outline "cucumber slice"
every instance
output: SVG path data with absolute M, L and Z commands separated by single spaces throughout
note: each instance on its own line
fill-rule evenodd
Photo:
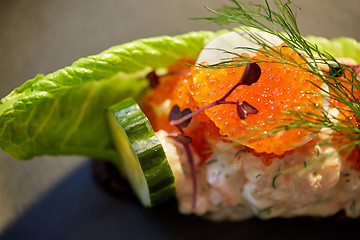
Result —
M 153 206 L 170 198 L 175 195 L 175 180 L 172 171 L 160 142 L 156 136 L 149 121 L 133 98 L 128 98 L 110 107 L 108 112 L 108 116 L 114 141 L 120 156 L 119 162 L 115 163 L 123 174 L 127 179 L 135 193 L 138 197 L 143 206 L 148 207 Z

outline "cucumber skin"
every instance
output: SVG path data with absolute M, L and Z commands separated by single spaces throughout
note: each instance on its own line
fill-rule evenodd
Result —
M 138 160 L 146 180 L 149 191 L 151 205 L 146 207 L 150 207 L 165 201 L 176 195 L 175 180 L 171 168 L 168 162 L 164 151 L 160 142 L 156 136 L 149 121 L 138 105 L 135 100 L 131 98 L 128 98 L 110 107 L 109 110 L 115 117 L 125 132 L 127 136 L 132 150 Z M 124 161 L 127 159 L 122 159 L 119 161 Z

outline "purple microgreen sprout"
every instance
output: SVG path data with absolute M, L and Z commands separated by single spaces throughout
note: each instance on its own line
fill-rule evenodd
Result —
M 196 206 L 196 202 L 197 200 L 196 198 L 197 194 L 197 190 L 196 171 L 194 161 L 194 159 L 191 151 L 190 144 L 192 141 L 191 137 L 185 135 L 181 127 L 178 127 L 181 132 L 182 133 L 172 134 L 168 135 L 168 137 L 174 140 L 182 145 L 186 154 L 190 168 L 191 178 L 192 176 L 193 182 L 192 180 L 193 186 L 192 205 L 192 210 L 194 210 Z
M 191 143 L 192 141 L 191 137 L 184 135 L 186 134 L 181 133 L 177 133 L 175 134 L 169 134 L 168 137 L 173 139 L 177 142 L 183 144 L 183 145 Z
M 233 86 L 224 96 L 217 100 L 193 112 L 189 109 L 188 111 L 186 108 L 182 113 L 177 105 L 176 104 L 170 112 L 176 112 L 169 118 L 170 122 L 170 125 L 178 126 L 183 125 L 184 122 L 186 126 L 190 123 L 192 117 L 208 109 L 217 105 L 226 104 L 235 104 L 239 115 L 240 119 L 246 118 L 248 114 L 255 114 L 258 112 L 256 108 L 249 104 L 250 103 L 244 102 L 240 103 L 231 101 L 226 101 L 226 97 L 227 99 L 235 89 L 241 85 L 247 85 L 249 86 L 257 82 L 260 77 L 261 73 L 261 69 L 257 63 L 248 63 L 242 76 L 238 83 Z M 186 110 L 187 115 L 183 113 Z
M 191 109 L 187 108 L 182 111 L 180 109 L 178 105 L 175 105 L 171 110 L 169 116 L 169 122 L 170 122 L 174 120 L 180 119 L 192 113 Z M 186 128 L 190 122 L 191 121 L 191 117 L 176 125 L 179 128 Z
M 254 114 L 258 113 L 258 110 L 247 102 L 245 101 L 244 101 L 240 103 L 238 101 L 236 109 L 239 117 L 241 118 L 239 119 L 246 119 L 248 114 Z

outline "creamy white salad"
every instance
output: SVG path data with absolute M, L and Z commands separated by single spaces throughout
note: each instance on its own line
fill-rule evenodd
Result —
M 216 220 L 244 220 L 254 216 L 264 219 L 279 217 L 314 216 L 325 217 L 333 215 L 343 209 L 348 217 L 356 217 L 360 215 L 360 201 L 358 197 L 360 190 L 360 173 L 354 170 L 351 164 L 343 159 L 336 149 L 328 146 L 313 145 L 313 151 L 320 154 L 295 153 L 281 158 L 274 158 L 270 166 L 264 165 L 262 159 L 249 152 L 236 148 L 221 148 L 222 142 L 219 142 L 219 147 L 201 168 L 197 169 L 196 175 L 198 186 L 195 209 L 192 208 L 193 192 L 188 162 L 180 146 L 176 146 L 173 141 L 169 140 L 167 132 L 161 130 L 156 133 L 162 144 L 167 156 L 176 180 L 177 198 L 180 212 L 186 214 L 194 214 L 207 217 Z M 324 129 L 319 133 L 320 137 L 328 137 L 329 132 Z M 332 109 L 332 115 L 336 114 L 337 109 Z

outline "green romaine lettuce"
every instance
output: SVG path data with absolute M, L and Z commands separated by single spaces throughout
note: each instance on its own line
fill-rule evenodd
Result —
M 360 43 L 356 41 L 357 40 L 351 38 L 343 37 L 336 38 L 329 40 L 325 38 L 312 36 L 309 36 L 305 38 L 310 42 L 317 45 L 319 49 L 327 51 L 329 53 L 335 57 L 345 57 L 352 58 L 358 63 L 360 63 Z
M 109 132 L 105 112 L 108 107 L 122 99 L 130 96 L 135 97 L 139 96 L 147 86 L 147 82 L 144 78 L 146 72 L 162 68 L 166 68 L 180 58 L 195 59 L 203 47 L 206 40 L 211 39 L 216 33 L 204 31 L 190 33 L 173 37 L 166 36 L 144 39 L 113 47 L 97 55 L 81 59 L 75 62 L 70 66 L 47 75 L 39 75 L 23 84 L 1 100 L 0 107 L 0 147 L 12 157 L 23 160 L 43 155 L 81 155 L 108 160 L 116 158 L 116 152 L 113 146 Z

